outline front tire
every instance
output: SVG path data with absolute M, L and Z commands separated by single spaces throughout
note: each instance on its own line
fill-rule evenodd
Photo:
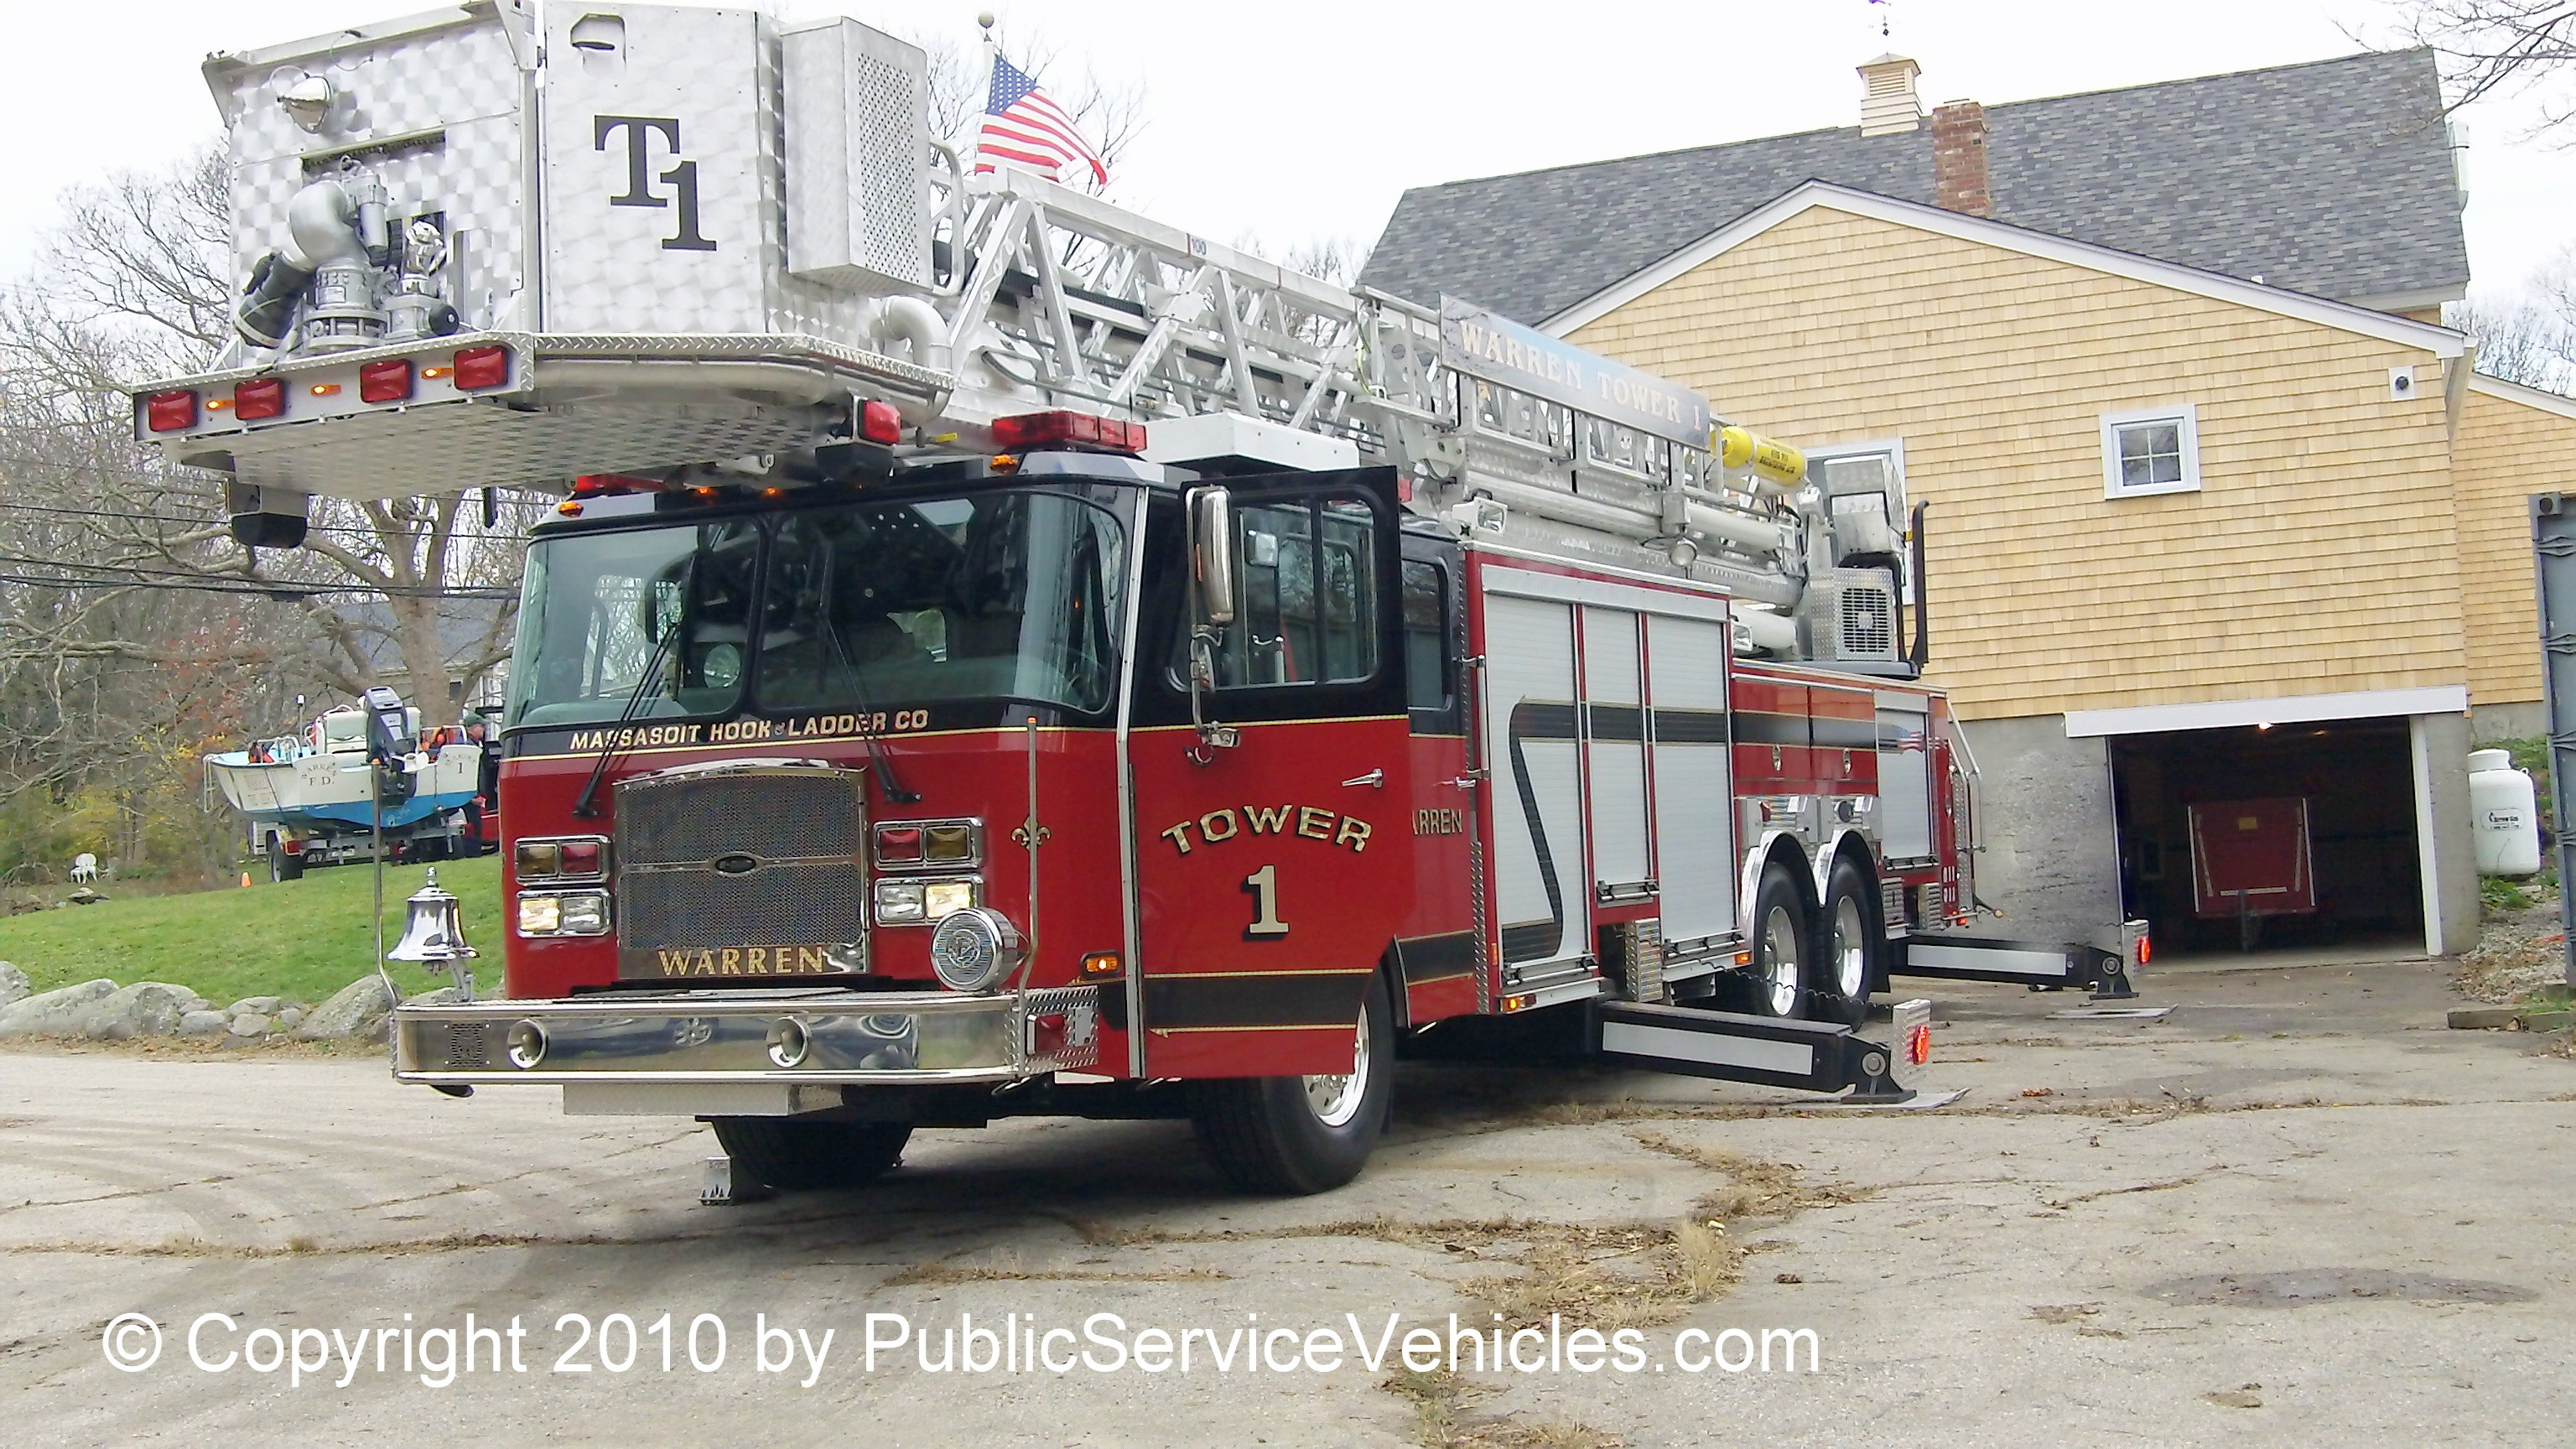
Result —
M 1879 929 L 1877 898 L 1865 872 L 1848 858 L 1837 859 L 1832 871 L 1818 938 L 1819 989 L 1814 998 L 1819 1017 L 1855 1026 L 1865 1020 L 1872 983 L 1878 978 L 1882 964 L 1884 932 Z
M 792 1191 L 855 1187 L 872 1181 L 897 1164 L 913 1130 L 910 1124 L 827 1121 L 808 1122 L 768 1117 L 712 1118 L 715 1135 L 728 1154 L 753 1177 L 776 1190 Z
M 1383 974 L 1372 973 L 1358 1020 L 1353 1068 L 1349 1074 L 1212 1080 L 1193 1085 L 1191 1114 L 1203 1146 L 1223 1175 L 1245 1192 L 1279 1195 L 1312 1195 L 1351 1182 L 1364 1167 L 1383 1128 L 1392 1091 L 1393 1041 L 1390 1000 Z

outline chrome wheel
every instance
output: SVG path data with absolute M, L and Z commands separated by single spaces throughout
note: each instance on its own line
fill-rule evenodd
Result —
M 1790 910 L 1776 905 L 1765 917 L 1763 935 L 1765 973 L 1762 982 L 1772 1015 L 1787 1017 L 1796 1008 L 1801 970 L 1800 929 Z
M 1372 1067 L 1368 1015 L 1364 1009 L 1357 1023 L 1352 1071 L 1345 1074 L 1308 1075 L 1303 1078 L 1306 1102 L 1318 1121 L 1328 1127 L 1343 1127 L 1356 1116 L 1367 1093 Z
M 1838 899 L 1833 923 L 1832 960 L 1837 991 L 1846 1001 L 1858 1001 L 1866 995 L 1868 953 L 1867 924 L 1857 898 L 1847 894 Z

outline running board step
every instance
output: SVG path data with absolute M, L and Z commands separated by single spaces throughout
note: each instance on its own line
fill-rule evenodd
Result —
M 1909 1102 L 1929 1054 L 1930 1001 L 1913 999 L 1893 1007 L 1894 1045 L 1863 1037 L 1852 1026 L 1789 1020 L 1692 1008 L 1606 1001 L 1593 1002 L 1590 1040 L 1594 1053 L 1607 1063 L 1633 1068 L 1823 1093 L 1850 1091 L 1849 1101 Z
M 1954 935 L 1916 935 L 1891 944 L 1890 974 L 1952 979 L 2023 983 L 2036 987 L 2083 986 L 2098 1000 L 2125 1000 L 2137 997 L 2132 981 L 2134 968 L 2145 960 L 2148 950 L 2145 922 L 2132 920 L 2121 927 L 2122 949 L 2116 951 L 2081 943 L 2046 943 Z

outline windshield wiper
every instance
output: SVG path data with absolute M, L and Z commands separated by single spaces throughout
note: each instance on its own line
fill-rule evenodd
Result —
M 637 717 L 648 693 L 658 681 L 659 670 L 678 631 L 676 618 L 658 637 L 646 660 L 635 689 L 631 692 L 598 755 L 571 814 L 576 818 L 588 819 L 597 816 L 596 796 L 609 766 L 623 751 L 624 728 Z
M 825 580 L 818 602 L 824 632 L 837 664 L 870 724 L 863 736 L 881 790 L 889 804 L 910 805 L 921 803 L 921 793 L 905 789 L 893 769 L 892 761 L 876 727 L 878 715 L 865 679 L 850 657 L 840 632 L 838 619 L 830 604 L 829 569 L 832 563 L 827 559 Z

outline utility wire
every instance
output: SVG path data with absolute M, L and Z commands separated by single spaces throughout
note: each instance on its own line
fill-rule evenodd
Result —
M 0 553 L 0 563 L 95 573 L 123 574 L 146 578 L 169 578 L 247 584 L 260 587 L 270 582 L 243 575 L 212 574 L 199 571 L 52 558 L 40 558 Z M 281 587 L 338 589 L 345 587 L 367 592 L 445 593 L 446 585 L 375 585 L 359 582 L 341 587 L 325 580 L 280 579 L 272 582 Z M 469 588 L 497 589 L 502 586 L 463 586 Z M 507 591 L 512 597 L 517 593 L 514 588 Z
M 422 587 L 280 583 L 264 584 L 246 580 L 235 582 L 184 582 L 162 579 L 79 579 L 0 573 L 0 582 L 34 587 L 68 590 L 95 589 L 145 589 L 261 596 L 283 601 L 331 595 L 386 596 L 483 600 L 513 600 L 519 596 L 515 589 L 441 589 Z
M 75 508 L 7 502 L 6 511 L 67 516 L 166 523 L 191 528 L 218 526 L 223 520 L 178 518 L 147 513 Z M 314 523 L 308 525 L 308 531 L 345 534 L 374 538 L 381 536 L 376 529 Z M 476 533 L 456 535 L 462 539 L 525 541 L 532 535 L 519 533 Z

